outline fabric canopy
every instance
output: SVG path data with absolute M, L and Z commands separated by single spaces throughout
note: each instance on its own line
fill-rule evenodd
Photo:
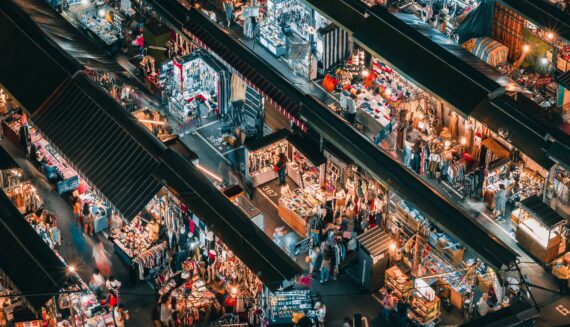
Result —
M 68 280 L 66 266 L 40 237 L 9 199 L 0 187 L 0 268 L 17 288 L 19 292 L 29 294 L 24 298 L 36 315 L 41 313 L 42 306 L 63 288 Z
M 481 0 L 481 2 L 477 8 L 469 13 L 468 15 L 455 30 L 454 33 L 459 36 L 459 43 L 462 43 L 472 38 L 491 35 L 495 0 Z
M 468 46 L 468 50 L 476 56 L 491 66 L 495 67 L 502 63 L 506 62 L 508 55 L 509 50 L 506 46 L 495 40 L 489 37 L 478 37 L 480 38 L 475 38 L 468 41 L 464 44 L 464 47 Z

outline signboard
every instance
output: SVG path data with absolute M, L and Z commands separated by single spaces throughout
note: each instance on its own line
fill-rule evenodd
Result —
M 307 252 L 311 249 L 313 242 L 313 237 L 309 237 L 295 244 L 294 249 L 294 256 L 298 256 L 299 254 Z
M 57 185 L 58 194 L 63 194 L 63 193 L 77 189 L 79 185 L 79 178 L 77 175 L 71 178 L 58 182 Z
M 536 81 L 535 87 L 539 88 L 547 85 L 552 82 L 552 77 L 550 76 L 545 76 L 543 77 L 539 77 Z

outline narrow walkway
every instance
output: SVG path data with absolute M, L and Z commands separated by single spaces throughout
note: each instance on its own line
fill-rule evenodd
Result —
M 21 150 L 4 138 L 0 143 L 10 154 L 24 171 L 25 178 L 31 181 L 38 191 L 44 202 L 44 208 L 56 214 L 58 227 L 61 231 L 62 237 L 62 245 L 57 249 L 69 265 L 75 265 L 78 273 L 83 280 L 88 283 L 95 265 L 92 248 L 95 243 L 103 242 L 112 266 L 111 270 L 113 275 L 123 284 L 120 290 L 119 303 L 123 303 L 130 314 L 130 319 L 128 323 L 131 326 L 152 326 L 151 313 L 155 300 L 155 292 L 149 284 L 145 282 L 134 284 L 129 280 L 130 268 L 120 261 L 118 257 L 114 254 L 112 244 L 100 233 L 92 237 L 84 237 L 80 228 L 75 224 L 71 206 L 63 197 L 59 196 L 54 188 L 32 162 L 24 157 Z

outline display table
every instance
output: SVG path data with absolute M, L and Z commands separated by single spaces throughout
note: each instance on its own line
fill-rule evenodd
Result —
M 258 173 L 253 176 L 251 176 L 252 183 L 254 187 L 256 187 L 260 185 L 262 185 L 277 178 L 278 178 L 278 173 L 271 169 L 267 169 L 267 170 L 260 173 Z
M 306 316 L 311 317 L 316 317 L 310 290 L 294 290 L 292 291 L 278 291 L 268 294 L 267 298 L 268 310 L 268 318 L 271 326 L 280 325 L 291 326 L 292 325 L 293 314 L 300 313 L 307 310 Z
M 406 296 L 413 288 L 413 283 L 411 279 L 405 274 L 396 265 L 386 270 L 385 279 L 385 284 L 389 287 L 398 292 L 400 296 Z
M 373 109 L 369 109 L 367 106 L 365 110 L 362 106 L 357 110 L 356 117 L 356 121 L 363 125 L 363 131 L 365 135 L 372 139 L 376 139 L 375 138 L 385 126 L 389 124 L 390 120 L 385 118 L 385 115 L 382 113 L 375 113 Z
M 279 200 L 278 210 L 278 214 L 281 219 L 302 237 L 307 237 L 306 224 L 308 218 L 305 218 L 300 216 L 288 207 L 283 204 Z

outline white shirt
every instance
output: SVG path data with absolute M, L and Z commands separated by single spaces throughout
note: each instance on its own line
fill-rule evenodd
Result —
M 125 321 L 123 315 L 120 314 L 117 307 L 116 309 L 115 307 L 113 314 L 114 314 L 115 326 L 118 327 L 124 327 L 125 325 Z
M 101 286 L 105 285 L 105 281 L 104 277 L 100 274 L 94 274 L 92 277 L 93 281 L 93 285 L 97 287 L 101 287 Z
M 120 281 L 116 280 L 112 281 L 112 282 L 108 280 L 106 283 L 106 288 L 109 289 L 114 288 L 112 289 L 117 289 L 121 287 L 122 283 Z

